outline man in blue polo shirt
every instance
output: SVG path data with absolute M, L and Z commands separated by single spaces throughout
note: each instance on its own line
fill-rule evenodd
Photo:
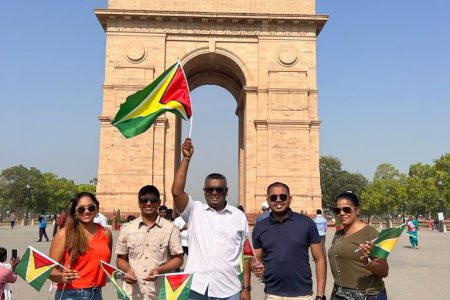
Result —
M 257 277 L 264 276 L 266 300 L 303 299 L 307 300 L 320 299 L 325 299 L 326 270 L 326 262 L 317 228 L 313 220 L 306 216 L 294 212 L 289 208 L 292 200 L 288 186 L 280 181 L 270 184 L 267 190 L 267 201 L 271 210 L 270 216 L 264 220 L 256 223 L 252 235 L 256 258 L 252 262 L 252 270 Z M 312 295 L 312 275 L 309 260 L 309 248 L 315 261 L 317 286 L 316 299 Z

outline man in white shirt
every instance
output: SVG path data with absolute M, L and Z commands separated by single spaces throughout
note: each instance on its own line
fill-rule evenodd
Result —
M 179 229 L 180 233 L 180 237 L 183 250 L 183 254 L 188 255 L 188 236 L 187 225 L 186 223 L 176 210 L 174 208 L 173 215 L 174 220 L 173 224 Z
M 326 218 L 322 215 L 322 211 L 323 210 L 319 209 L 317 210 L 316 211 L 316 217 L 314 220 L 315 224 L 316 224 L 319 235 L 321 239 L 321 243 L 325 254 L 326 253 L 325 244 L 326 234 L 327 226 L 327 222 Z
M 107 220 L 106 216 L 99 212 L 98 213 L 94 219 L 94 223 L 100 224 L 101 225 L 105 228 L 107 228 L 108 224 L 107 225 Z
M 239 277 L 241 274 L 240 267 L 242 247 L 248 232 L 248 223 L 244 213 L 227 203 L 226 198 L 228 189 L 226 179 L 223 175 L 214 173 L 207 176 L 204 185 L 204 193 L 206 204 L 199 201 L 195 201 L 184 191 L 189 163 L 194 151 L 190 137 L 182 144 L 183 159 L 175 175 L 172 191 L 175 207 L 187 224 L 189 237 L 189 254 L 184 272 L 194 273 L 189 300 L 249 300 L 251 288 L 250 283 L 250 274 L 246 274 L 248 268 L 244 268 L 243 281 L 243 287 Z M 250 260 L 246 260 L 246 265 Z

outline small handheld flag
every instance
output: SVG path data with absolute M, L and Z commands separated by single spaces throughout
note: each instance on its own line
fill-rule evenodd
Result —
M 254 250 L 252 245 L 248 237 L 247 237 L 244 242 L 243 249 L 243 254 L 245 259 L 255 257 Z
M 34 248 L 29 246 L 22 257 L 15 270 L 17 274 L 38 291 L 40 291 L 48 278 L 54 267 L 60 264 L 55 261 Z
M 121 106 L 114 119 L 111 123 L 127 138 L 136 136 L 148 130 L 158 117 L 162 114 L 169 111 L 188 121 L 192 114 L 190 94 L 188 84 L 180 62 L 178 61 L 164 72 L 148 86 L 132 95 L 128 96 L 125 102 Z
M 374 242 L 374 245 L 370 254 L 370 256 L 379 258 L 386 259 L 394 248 L 397 243 L 399 238 L 403 231 L 405 227 L 404 223 L 403 225 L 395 228 L 383 229 L 380 233 L 377 238 Z
M 190 293 L 191 282 L 192 283 L 193 274 L 185 273 L 174 273 L 172 274 L 166 274 L 164 277 L 164 282 L 161 288 L 160 293 L 157 300 L 188 300 Z
M 117 291 L 117 295 L 118 299 L 123 300 L 128 300 L 130 299 L 126 293 L 120 285 L 118 281 L 119 278 L 124 276 L 125 273 L 117 268 L 101 260 L 100 263 L 101 263 L 101 267 L 106 274 L 109 279 L 113 284 L 115 287 Z

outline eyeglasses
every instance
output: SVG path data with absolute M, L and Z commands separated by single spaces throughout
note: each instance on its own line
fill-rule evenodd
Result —
M 338 208 L 340 207 L 337 207 L 333 208 L 334 213 L 336 214 L 340 214 L 341 210 L 346 214 L 351 214 L 353 210 L 353 208 L 351 207 L 346 207 Z
M 86 212 L 86 211 L 90 212 L 94 212 L 97 208 L 97 206 L 95 205 L 91 205 L 87 206 L 80 206 L 76 208 L 77 213 L 82 214 Z
M 161 200 L 158 198 L 150 197 L 146 198 L 148 197 L 143 197 L 139 198 L 139 200 L 140 205 L 141 204 L 145 204 L 149 202 L 150 200 L 150 203 L 154 204 L 159 202 Z
M 286 201 L 288 199 L 288 195 L 286 194 L 281 194 L 277 195 L 273 194 L 274 195 L 269 195 L 269 200 L 272 202 L 276 202 L 278 198 L 282 201 Z
M 204 188 L 204 191 L 209 194 L 212 194 L 214 191 L 219 194 L 224 194 L 227 188 L 225 187 L 208 187 Z

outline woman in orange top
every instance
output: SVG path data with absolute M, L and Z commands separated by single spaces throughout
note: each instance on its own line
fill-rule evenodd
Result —
M 59 284 L 55 296 L 55 300 L 65 299 L 70 300 L 102 300 L 101 288 L 106 284 L 106 275 L 103 271 L 100 265 L 100 259 L 109 263 L 111 258 L 112 238 L 110 230 L 92 222 L 99 211 L 99 202 L 93 194 L 85 192 L 81 192 L 71 204 L 68 224 L 62 229 L 58 231 L 52 242 L 50 250 L 50 257 L 64 265 L 68 269 L 60 270 L 55 268 L 50 276 L 51 280 Z

